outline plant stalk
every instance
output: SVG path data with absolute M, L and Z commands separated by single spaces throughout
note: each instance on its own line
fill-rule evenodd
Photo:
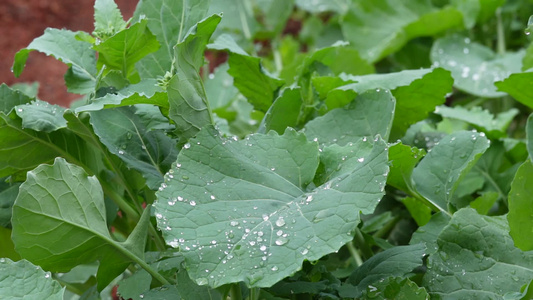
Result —
M 358 267 L 362 265 L 363 263 L 363 261 L 358 251 L 353 244 L 352 241 L 351 241 L 346 244 L 346 245 L 353 258 L 355 262 Z
M 234 283 L 231 285 L 230 292 L 230 296 L 231 300 L 242 300 L 242 293 L 241 288 L 239 283 Z
M 505 54 L 506 50 L 505 41 L 505 37 L 503 23 L 501 14 L 501 7 L 498 7 L 495 12 L 497 21 L 497 50 L 498 54 L 502 55 Z

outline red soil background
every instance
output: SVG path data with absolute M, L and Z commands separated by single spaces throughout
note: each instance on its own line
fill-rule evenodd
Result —
M 64 28 L 74 31 L 80 30 L 90 32 L 94 30 L 93 20 L 94 8 L 94 0 L 0 0 L 0 83 L 12 84 L 18 82 L 40 82 L 38 98 L 59 105 L 68 106 L 71 101 L 80 97 L 79 95 L 68 93 L 65 86 L 63 76 L 67 70 L 67 66 L 51 57 L 35 51 L 30 54 L 25 68 L 20 78 L 15 78 L 11 71 L 15 53 L 28 45 L 33 39 L 42 35 L 46 27 L 59 28 Z M 126 20 L 132 16 L 138 1 L 134 0 L 115 0 Z

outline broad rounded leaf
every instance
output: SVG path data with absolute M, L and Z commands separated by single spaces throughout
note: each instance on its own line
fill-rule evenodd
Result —
M 359 222 L 359 213 L 371 213 L 383 195 L 383 190 L 388 172 L 386 143 L 379 139 L 375 141 L 359 141 L 343 147 L 335 145 L 324 149 L 324 165 L 329 176 L 319 182 L 318 188 L 312 182 L 319 165 L 320 153 L 317 143 L 308 141 L 305 135 L 289 129 L 281 136 L 271 130 L 267 135 L 256 134 L 240 141 L 221 138 L 214 128 L 206 127 L 178 155 L 177 165 L 168 172 L 158 194 L 155 206 L 158 223 L 168 244 L 174 247 L 179 247 L 184 256 L 189 275 L 200 285 L 208 284 L 214 288 L 229 283 L 243 281 L 250 286 L 263 287 L 270 286 L 300 269 L 303 260 L 315 260 L 338 249 L 353 238 L 352 232 Z
M 51 132 L 67 126 L 67 122 L 63 116 L 64 110 L 66 109 L 58 105 L 53 105 L 44 101 L 36 100 L 31 103 L 17 106 L 15 112 L 22 120 L 22 128 L 26 128 L 38 131 Z
M 455 35 L 439 39 L 433 45 L 431 52 L 431 59 L 435 65 L 450 70 L 455 81 L 454 86 L 462 90 L 475 95 L 483 97 L 500 97 L 506 94 L 496 90 L 494 83 L 508 77 L 512 73 L 516 73 L 521 72 L 522 59 L 524 56 L 524 51 L 513 53 L 507 53 L 503 55 L 497 55 L 490 49 L 480 44 L 473 42 L 468 38 Z
M 533 164 L 529 160 L 524 162 L 517 171 L 511 186 L 511 190 L 509 194 L 508 201 L 509 212 L 507 216 L 510 229 L 510 234 L 514 240 L 514 244 L 519 248 L 525 251 L 533 250 L 533 239 L 531 238 L 533 234 L 533 202 L 531 196 L 533 193 Z
M 51 274 L 25 260 L 14 262 L 9 259 L 0 258 L 0 297 L 3 299 L 35 299 L 62 300 L 65 289 L 56 281 L 51 278 Z
M 88 177 L 83 168 L 67 163 L 63 158 L 56 158 L 54 165 L 42 165 L 27 173 L 27 179 L 20 187 L 19 194 L 14 204 L 12 222 L 13 231 L 12 236 L 16 251 L 24 258 L 48 270 L 56 272 L 66 272 L 80 264 L 92 262 L 98 259 L 101 263 L 97 276 L 99 289 L 103 288 L 126 268 L 130 261 L 129 257 L 134 257 L 123 246 L 112 240 L 107 227 L 105 208 L 102 189 L 96 177 Z

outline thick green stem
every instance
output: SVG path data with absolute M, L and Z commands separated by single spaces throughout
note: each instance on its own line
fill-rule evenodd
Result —
M 358 229 L 360 228 L 356 228 L 355 232 L 354 239 L 355 244 L 357 247 L 361 252 L 364 258 L 367 259 L 373 256 L 373 253 L 371 249 L 364 238 L 362 232 Z
M 347 246 L 347 247 L 351 255 L 355 262 L 358 267 L 362 265 L 363 263 L 363 261 L 358 251 L 352 243 L 351 241 L 345 245 Z
M 230 292 L 230 296 L 231 300 L 242 300 L 242 295 L 241 288 L 239 283 L 234 283 L 231 285 Z
M 497 29 L 497 52 L 502 55 L 506 53 L 505 37 L 503 23 L 501 13 L 501 7 L 500 7 L 496 9 Z

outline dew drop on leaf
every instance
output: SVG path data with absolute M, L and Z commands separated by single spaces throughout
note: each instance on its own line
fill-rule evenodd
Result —
M 281 227 L 285 225 L 286 224 L 285 220 L 281 217 L 279 218 L 277 218 L 279 219 L 275 222 L 276 226 Z

